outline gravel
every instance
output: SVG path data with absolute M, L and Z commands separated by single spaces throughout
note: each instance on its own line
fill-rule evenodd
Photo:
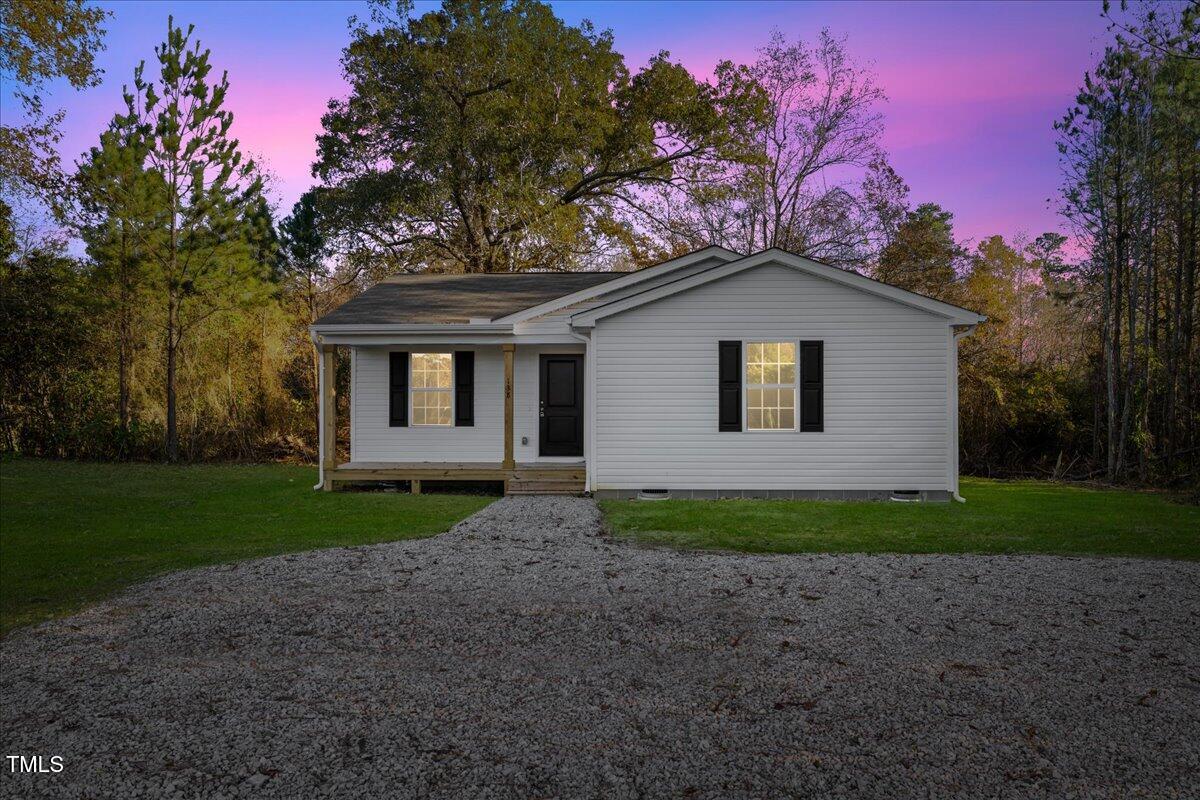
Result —
M 0 749 L 6 754 L 62 756 L 59 774 L 15 775 L 0 764 L 0 793 L 7 797 L 742 797 L 1198 797 L 1200 788 L 1200 565 L 1182 562 L 1038 557 L 914 556 L 744 556 L 641 548 L 602 537 L 597 509 L 589 499 L 506 497 L 436 539 L 290 555 L 168 575 L 70 618 L 15 632 L 0 645 Z

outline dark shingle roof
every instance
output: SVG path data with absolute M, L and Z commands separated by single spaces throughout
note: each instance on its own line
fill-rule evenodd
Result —
M 317 325 L 435 323 L 467 323 L 472 318 L 496 319 L 605 282 L 627 274 L 622 272 L 582 272 L 578 273 L 519 273 L 452 275 L 400 275 L 387 278 L 334 310 L 317 321 Z

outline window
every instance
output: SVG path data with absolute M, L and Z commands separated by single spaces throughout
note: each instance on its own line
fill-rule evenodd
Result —
M 414 352 L 411 356 L 411 393 L 412 425 L 439 425 L 450 426 L 452 422 L 452 353 L 418 353 Z
M 746 349 L 746 388 L 747 430 L 796 430 L 796 346 L 794 342 L 749 342 Z

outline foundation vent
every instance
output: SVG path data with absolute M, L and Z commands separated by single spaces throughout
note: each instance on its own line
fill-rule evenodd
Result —
M 643 488 L 638 493 L 637 499 L 642 500 L 664 500 L 670 497 L 669 489 Z

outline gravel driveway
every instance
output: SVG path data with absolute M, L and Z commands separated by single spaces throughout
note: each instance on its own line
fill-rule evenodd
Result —
M 64 772 L 38 776 L 0 774 L 4 797 L 739 797 L 743 796 L 962 797 L 1199 797 L 1200 789 L 1200 565 L 1168 561 L 960 556 L 739 556 L 640 548 L 603 539 L 594 503 L 576 498 L 507 498 L 435 539 L 285 556 L 170 575 L 69 619 L 14 633 L 0 645 L 0 746 L 4 754 L 61 755 Z

